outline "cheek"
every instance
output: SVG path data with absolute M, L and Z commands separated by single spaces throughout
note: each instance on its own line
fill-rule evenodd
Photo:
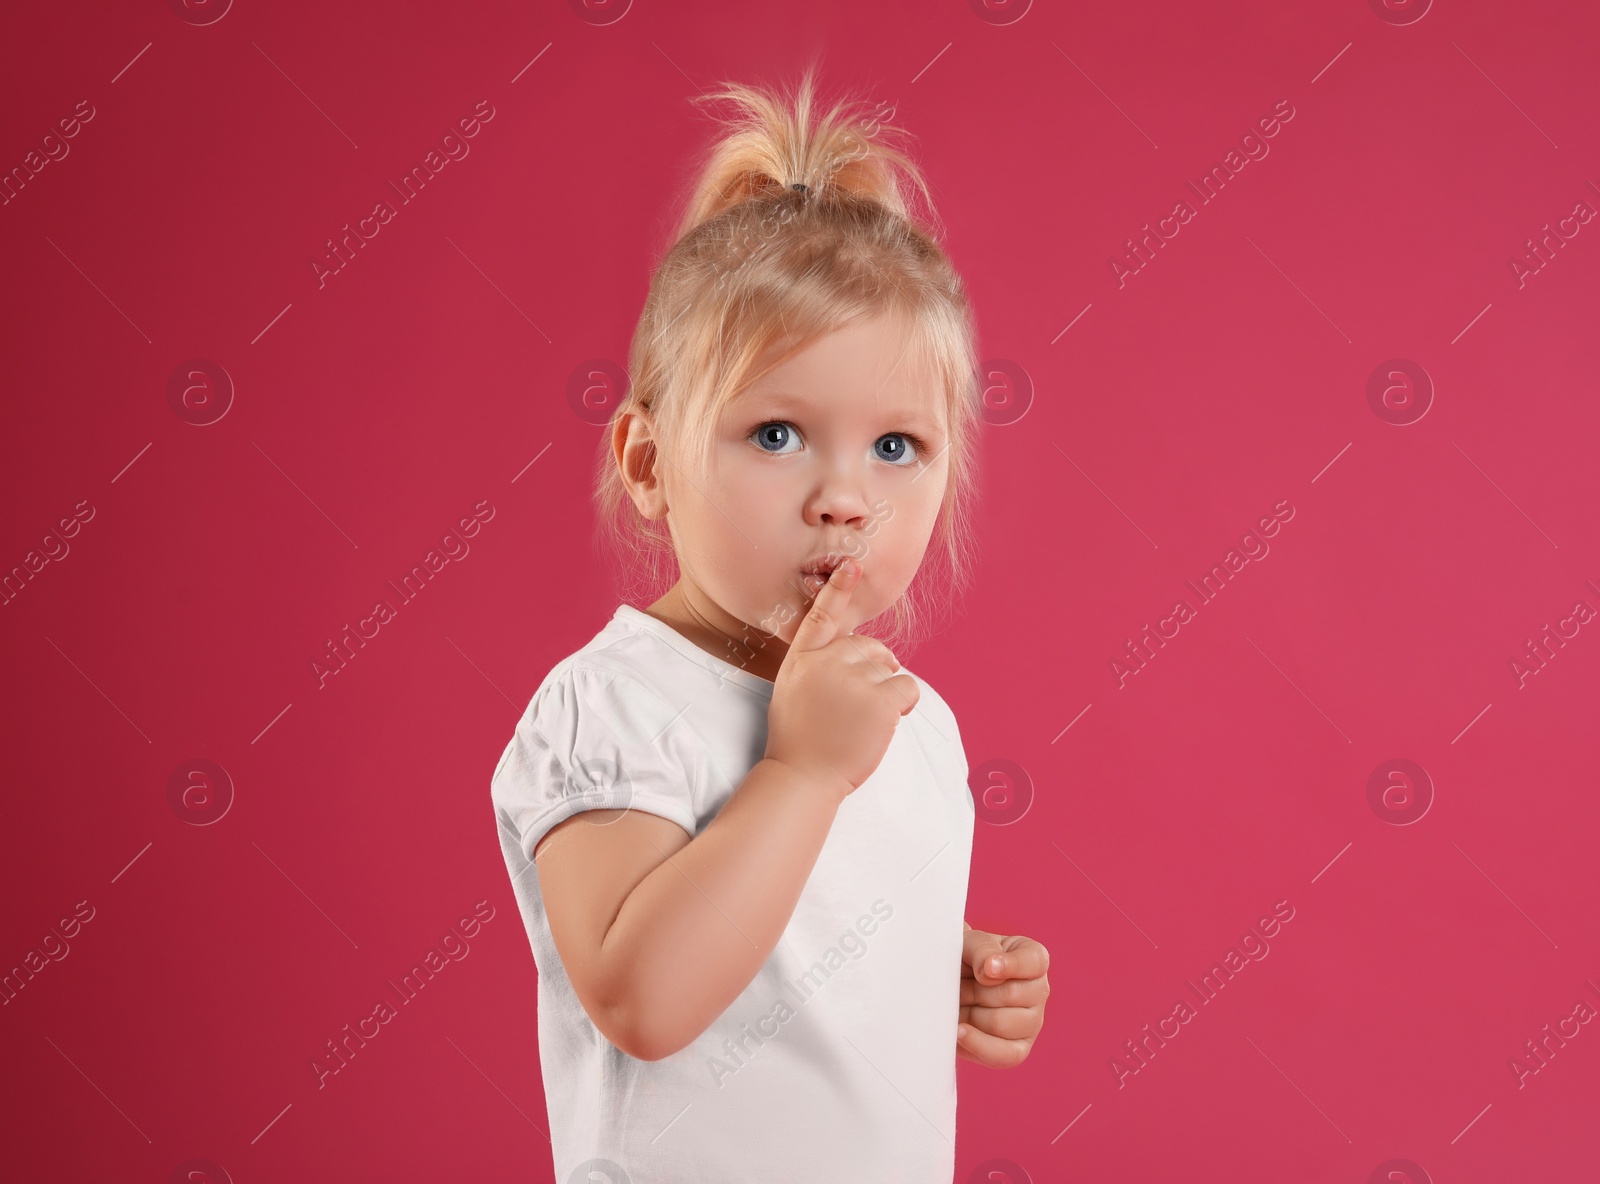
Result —
M 736 519 L 746 514 L 757 518 L 773 513 L 778 504 L 785 504 L 784 497 L 796 484 L 797 476 L 792 467 L 761 458 L 748 444 L 726 445 L 719 453 L 717 463 L 703 486 Z
M 754 595 L 754 585 L 770 582 L 767 577 L 780 568 L 786 573 L 793 555 L 786 544 L 796 512 L 789 488 L 793 478 L 777 473 L 776 468 L 725 455 L 705 480 L 695 478 L 698 487 L 690 486 L 680 495 L 682 512 L 676 509 L 680 541 L 692 551 L 702 580 L 718 585 L 725 596 Z M 768 590 L 763 588 L 757 599 L 768 597 Z
M 943 489 L 930 484 L 926 476 L 909 488 L 893 491 L 875 504 L 875 516 L 878 520 L 877 532 L 872 541 L 893 567 L 915 569 L 920 562 L 938 518 Z

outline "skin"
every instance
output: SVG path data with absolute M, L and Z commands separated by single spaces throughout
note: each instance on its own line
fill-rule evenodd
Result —
M 691 477 L 656 448 L 648 415 L 638 410 L 621 415 L 611 445 L 633 502 L 648 520 L 666 519 L 679 562 L 680 580 L 646 611 L 706 651 L 775 683 L 765 760 L 843 799 L 878 765 L 897 719 L 915 706 L 917 689 L 886 645 L 852 631 L 889 608 L 908 588 L 925 554 L 948 482 L 948 432 L 943 392 L 905 359 L 907 323 L 888 314 L 845 324 L 779 364 L 730 401 L 717 422 L 709 473 Z M 1022 1063 L 1042 1027 L 1049 952 L 1032 938 L 996 935 L 965 926 L 957 1056 L 1001 1069 Z M 851 559 L 826 584 L 806 582 L 799 571 L 807 561 L 829 552 Z M 743 965 L 730 972 L 732 990 L 749 977 Z M 993 973 L 985 962 L 996 955 L 1002 963 Z M 788 913 L 772 920 L 780 932 Z

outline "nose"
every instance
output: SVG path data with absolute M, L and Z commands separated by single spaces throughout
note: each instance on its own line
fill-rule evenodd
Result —
M 870 515 L 869 504 L 862 475 L 840 466 L 831 469 L 823 475 L 817 488 L 808 499 L 804 510 L 809 525 L 856 529 L 864 527 Z

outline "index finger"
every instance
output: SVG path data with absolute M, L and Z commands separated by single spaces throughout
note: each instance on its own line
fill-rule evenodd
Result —
M 797 627 L 790 649 L 811 650 L 823 648 L 840 634 L 842 616 L 861 574 L 860 561 L 847 557 L 831 572 L 828 580 L 820 590 Z

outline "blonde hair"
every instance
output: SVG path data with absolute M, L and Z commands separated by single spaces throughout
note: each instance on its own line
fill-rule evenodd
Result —
M 970 581 L 976 437 L 980 420 L 975 325 L 964 285 L 943 249 L 912 218 L 906 199 L 919 191 L 932 211 L 927 186 L 913 160 L 888 142 L 882 105 L 864 116 L 854 101 L 839 102 L 813 124 L 813 77 L 809 70 L 792 98 L 732 82 L 691 102 L 729 101 L 736 107 L 698 176 L 669 250 L 657 265 L 629 351 L 630 390 L 617 407 L 600 444 L 595 489 L 598 539 L 610 547 L 633 597 L 651 604 L 679 578 L 667 522 L 643 519 L 631 501 L 611 445 L 618 418 L 626 411 L 644 412 L 653 427 L 654 453 L 695 477 L 707 473 L 715 426 L 726 403 L 761 375 L 847 321 L 887 312 L 908 318 L 910 360 L 937 378 L 947 395 L 948 475 L 943 500 L 919 573 L 889 611 L 887 629 L 858 628 L 897 649 L 926 637 L 933 616 L 959 599 Z

